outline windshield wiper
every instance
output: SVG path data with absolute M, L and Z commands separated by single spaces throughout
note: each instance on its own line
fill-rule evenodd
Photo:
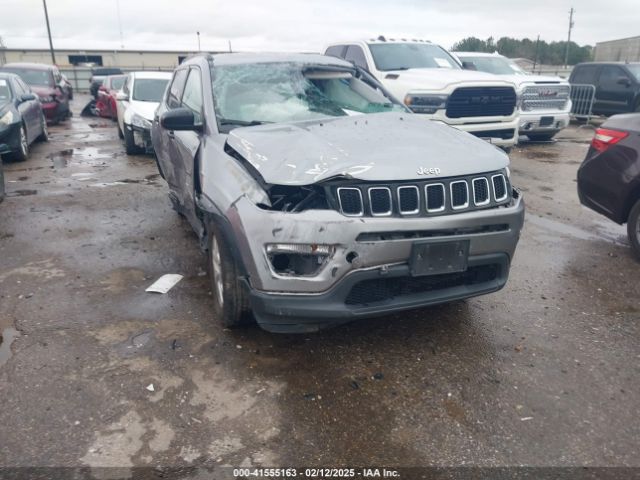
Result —
M 221 118 L 223 119 L 219 119 L 219 124 L 222 125 L 229 125 L 248 126 L 252 126 L 261 125 L 266 123 L 270 123 L 271 122 L 259 121 L 256 120 L 248 121 L 229 119 L 227 119 Z

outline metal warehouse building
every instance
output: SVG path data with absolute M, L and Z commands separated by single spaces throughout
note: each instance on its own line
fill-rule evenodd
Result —
M 595 61 L 615 61 L 638 62 L 640 61 L 640 36 L 633 37 L 596 43 L 595 56 Z
M 56 64 L 61 68 L 77 66 L 84 66 L 88 64 L 103 66 L 111 66 L 132 69 L 147 69 L 154 68 L 173 69 L 185 58 L 198 52 L 181 51 L 105 50 L 55 50 Z M 49 49 L 22 49 L 0 48 L 0 64 L 15 62 L 51 63 L 51 57 Z

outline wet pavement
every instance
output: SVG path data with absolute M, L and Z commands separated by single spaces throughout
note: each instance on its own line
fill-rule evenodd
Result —
M 421 465 L 640 466 L 639 446 L 640 430 L 640 265 L 632 259 L 623 228 L 578 205 L 575 175 L 593 131 L 573 127 L 548 144 L 522 144 L 512 151 L 512 180 L 524 192 L 528 214 L 507 287 L 498 293 L 461 302 L 353 324 L 309 336 L 271 335 L 256 327 L 227 331 L 211 316 L 212 303 L 205 262 L 191 228 L 170 207 L 167 190 L 150 156 L 126 156 L 112 121 L 77 116 L 52 130 L 50 143 L 34 145 L 29 161 L 5 165 L 8 195 L 0 208 L 0 377 L 0 466 L 270 466 Z M 164 273 L 181 273 L 185 278 L 166 295 L 145 293 L 144 289 Z M 76 113 L 84 106 L 81 95 L 75 102 Z

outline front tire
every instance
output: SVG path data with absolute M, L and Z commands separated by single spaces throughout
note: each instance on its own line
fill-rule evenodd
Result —
M 246 293 L 240 281 L 240 269 L 219 229 L 211 222 L 208 250 L 208 262 L 212 293 L 214 304 L 214 314 L 224 327 L 233 328 L 247 323 L 247 319 L 250 308 Z
M 132 130 L 128 129 L 125 124 L 123 133 L 125 144 L 125 148 L 127 155 L 135 155 L 141 153 L 141 149 L 135 144 L 133 132 Z
M 636 258 L 636 259 L 640 261 L 640 200 L 638 200 L 632 208 L 627 221 L 627 230 L 630 243 L 632 248 L 632 252 Z

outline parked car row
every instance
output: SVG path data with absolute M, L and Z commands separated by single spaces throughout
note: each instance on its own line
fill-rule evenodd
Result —
M 71 111 L 69 105 L 69 101 L 73 95 L 70 83 L 64 79 L 58 68 L 53 65 L 49 65 L 33 63 L 9 63 L 0 67 L 0 72 L 14 73 L 20 77 L 24 83 L 28 85 L 33 92 L 38 96 L 47 120 L 50 123 L 58 123 L 71 116 Z
M 47 123 L 41 102 L 28 85 L 17 75 L 12 73 L 0 72 L 0 156 L 10 157 L 18 161 L 24 161 L 28 157 L 30 145 L 36 141 L 48 141 Z M 4 179 L 2 162 L 0 158 L 0 202 L 4 197 Z

